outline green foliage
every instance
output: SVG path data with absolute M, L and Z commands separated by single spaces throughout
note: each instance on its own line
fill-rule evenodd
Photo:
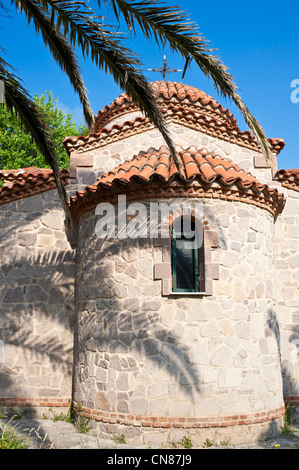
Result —
M 29 446 L 27 440 L 23 438 L 18 437 L 14 430 L 9 428 L 5 429 L 4 430 L 0 428 L 0 449 L 27 449 Z
M 0 169 L 12 169 L 23 168 L 33 166 L 41 168 L 49 168 L 42 154 L 38 149 L 31 136 L 23 127 L 19 118 L 8 111 L 5 105 L 0 107 Z M 46 116 L 46 121 L 51 128 L 53 133 L 52 138 L 55 143 L 59 168 L 69 168 L 69 158 L 62 142 L 66 136 L 73 136 L 86 135 L 88 130 L 81 125 L 77 126 L 73 119 L 72 114 L 64 113 L 58 107 L 58 100 L 54 98 L 52 93 L 47 91 L 47 96 L 44 94 L 39 97 L 34 96 L 34 100 L 43 110 Z
M 113 439 L 116 444 L 126 444 L 126 442 L 125 435 L 123 434 L 119 435 L 121 436 L 115 435 L 114 434 Z
M 293 435 L 294 431 L 293 431 L 292 412 L 292 407 L 289 405 L 287 405 L 285 410 L 284 419 L 284 424 L 282 430 L 282 434 L 285 435 Z
M 208 448 L 213 446 L 214 444 L 211 440 L 207 438 L 203 445 L 203 448 Z

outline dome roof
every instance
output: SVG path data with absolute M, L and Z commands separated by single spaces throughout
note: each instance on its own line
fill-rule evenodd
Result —
M 260 148 L 254 136 L 247 130 L 241 131 L 233 114 L 226 110 L 210 96 L 195 87 L 175 82 L 156 81 L 150 84 L 156 95 L 158 104 L 166 120 L 168 119 L 174 123 L 229 142 L 260 152 Z M 68 154 L 72 152 L 80 153 L 88 151 L 128 137 L 134 134 L 145 132 L 155 127 L 146 116 L 145 117 L 137 106 L 133 104 L 132 100 L 124 93 L 107 106 L 95 116 L 91 132 L 88 136 L 66 137 L 63 142 Z M 277 154 L 284 148 L 285 144 L 283 140 L 270 138 L 268 140 L 275 154 Z
M 209 153 L 207 149 L 198 149 L 193 146 L 185 150 L 177 146 L 177 157 L 180 164 L 179 171 L 167 146 L 162 146 L 158 149 L 151 148 L 146 152 L 142 152 L 101 176 L 93 185 L 89 186 L 83 191 L 79 191 L 71 199 L 70 206 L 77 220 L 85 213 L 93 209 L 101 202 L 117 202 L 117 194 L 126 194 L 128 199 L 134 200 L 152 198 L 184 197 L 209 198 L 214 197 L 228 200 L 245 202 L 259 206 L 268 210 L 274 215 L 282 211 L 285 201 L 284 196 L 275 189 L 270 188 L 265 184 L 259 182 L 253 175 L 237 166 L 229 159 L 218 156 L 214 152 Z
M 180 110 L 187 109 L 196 113 L 204 114 L 212 118 L 217 118 L 219 123 L 226 123 L 233 127 L 237 126 L 237 122 L 233 115 L 229 111 L 216 102 L 213 98 L 202 91 L 192 86 L 180 83 L 167 81 L 158 81 L 149 83 L 154 92 L 159 106 L 163 112 L 168 114 Z M 95 116 L 95 120 L 93 128 L 93 132 L 98 132 L 103 128 L 111 124 L 112 121 L 126 114 L 140 112 L 126 93 L 123 93 Z

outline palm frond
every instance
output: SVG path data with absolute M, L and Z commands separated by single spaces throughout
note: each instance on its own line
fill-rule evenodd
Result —
M 63 0 L 40 0 L 41 4 L 56 26 L 56 29 L 60 28 L 63 35 L 67 35 L 72 46 L 76 45 L 80 47 L 84 57 L 91 57 L 92 61 L 101 69 L 111 74 L 114 80 L 132 99 L 134 103 L 138 105 L 141 110 L 155 125 L 159 130 L 175 158 L 176 158 L 175 147 L 172 141 L 162 114 L 156 103 L 156 98 L 146 79 L 141 72 L 143 65 L 131 50 L 123 45 L 122 38 L 119 34 L 114 32 L 105 25 L 99 22 L 91 9 L 86 7 L 85 2 L 70 2 Z
M 4 81 L 5 97 L 5 101 L 7 108 L 10 112 L 15 113 L 20 119 L 25 128 L 31 135 L 38 148 L 43 154 L 47 163 L 49 164 L 53 172 L 60 197 L 64 208 L 67 228 L 71 226 L 71 217 L 69 209 L 67 195 L 64 187 L 62 183 L 56 157 L 55 146 L 51 138 L 51 130 L 46 122 L 44 112 L 30 97 L 28 93 L 21 84 L 17 76 L 9 71 L 10 66 L 0 57 L 0 80 Z
M 233 101 L 243 114 L 246 123 L 255 136 L 267 160 L 272 163 L 272 152 L 271 147 L 264 131 L 260 124 L 249 111 L 238 94 L 238 89 L 231 74 L 228 72 L 228 68 L 221 62 L 220 58 L 212 54 L 215 50 L 210 47 L 209 43 L 199 32 L 199 28 L 195 23 L 190 21 L 188 15 L 177 7 L 171 7 L 158 0 L 104 0 L 104 2 L 110 4 L 113 8 L 117 21 L 122 16 L 130 30 L 135 32 L 135 23 L 138 24 L 146 38 L 153 39 L 160 45 L 164 47 L 167 43 L 172 51 L 178 53 L 186 60 L 185 69 L 189 64 L 192 59 L 206 76 L 214 81 L 214 85 L 219 94 Z M 104 3 L 98 0 L 99 7 Z
M 67 39 L 55 27 L 52 23 L 51 19 L 46 16 L 43 12 L 38 1 L 30 0 L 13 0 L 21 11 L 25 13 L 28 19 L 28 24 L 33 19 L 36 31 L 41 33 L 45 44 L 48 46 L 53 57 L 63 71 L 67 74 L 74 89 L 77 93 L 81 102 L 85 119 L 89 127 L 92 125 L 93 117 L 93 113 L 87 96 L 87 92 L 83 81 L 74 50 Z

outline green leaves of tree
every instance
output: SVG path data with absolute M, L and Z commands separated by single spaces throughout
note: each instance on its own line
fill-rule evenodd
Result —
M 14 113 L 9 112 L 5 105 L 0 108 L 0 169 L 14 169 L 35 166 L 41 168 L 48 168 L 51 166 L 45 161 L 45 157 L 32 138 L 31 134 L 27 132 L 20 118 Z M 59 102 L 54 97 L 51 92 L 47 92 L 39 97 L 35 94 L 34 101 L 43 111 L 45 115 L 45 120 L 50 129 L 55 148 L 59 168 L 69 168 L 69 158 L 62 142 L 66 136 L 77 136 L 86 134 L 89 131 L 81 125 L 76 125 L 70 113 L 64 113 L 58 106 Z

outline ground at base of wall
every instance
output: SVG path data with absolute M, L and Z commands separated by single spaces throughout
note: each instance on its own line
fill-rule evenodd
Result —
M 180 441 L 166 444 L 162 442 L 154 445 L 150 444 L 142 445 L 127 444 L 123 435 L 113 435 L 109 438 L 105 437 L 91 435 L 89 431 L 88 427 L 78 429 L 73 423 L 58 419 L 42 419 L 29 413 L 22 416 L 0 416 L 0 446 L 3 433 L 8 429 L 12 430 L 26 444 L 26 448 L 31 449 L 109 449 L 115 450 L 128 449 L 171 449 L 175 450 L 184 449 L 192 450 L 201 449 L 299 449 L 299 425 L 295 425 L 286 433 L 282 433 L 273 439 L 263 435 L 259 441 L 251 443 L 238 445 L 233 445 L 223 442 L 214 442 L 207 438 L 205 443 L 201 447 L 197 447 L 192 444 L 192 440 L 187 436 Z

